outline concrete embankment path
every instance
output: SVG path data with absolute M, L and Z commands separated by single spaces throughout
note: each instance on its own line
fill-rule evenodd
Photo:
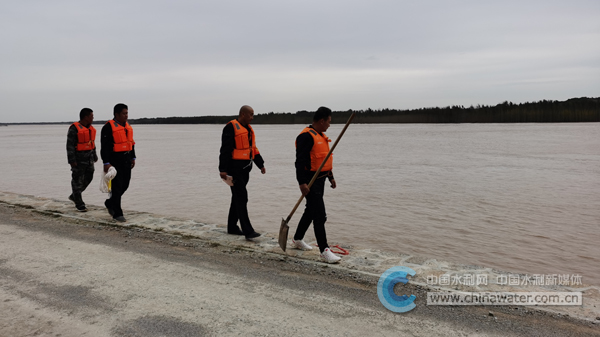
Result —
M 421 275 L 471 270 L 492 275 L 499 272 L 484 268 L 461 266 L 418 257 L 365 250 L 352 250 L 341 265 L 332 266 L 317 262 L 317 252 L 284 254 L 277 246 L 274 232 L 253 243 L 226 234 L 223 227 L 190 220 L 166 218 L 146 213 L 127 212 L 128 223 L 122 226 L 112 222 L 104 209 L 92 206 L 89 213 L 76 213 L 72 203 L 10 193 L 0 192 L 0 336 L 239 336 L 372 336 L 376 335 L 409 336 L 583 336 L 600 335 L 600 324 L 595 324 L 597 288 L 583 285 L 575 289 L 584 292 L 584 306 L 543 308 L 502 306 L 490 307 L 427 306 L 424 301 L 426 291 L 431 290 Z M 404 314 L 391 313 L 379 302 L 376 289 L 379 275 L 388 268 L 400 265 L 411 267 L 418 273 L 402 290 L 417 295 L 416 309 Z

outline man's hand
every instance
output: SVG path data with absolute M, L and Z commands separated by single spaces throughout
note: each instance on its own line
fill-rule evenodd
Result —
M 227 172 L 220 172 L 219 174 L 221 178 L 222 179 L 226 180 L 227 174 Z
M 133 169 L 135 166 L 135 159 L 131 160 L 131 168 Z
M 310 189 L 309 189 L 307 184 L 302 184 L 300 185 L 299 186 L 299 187 L 303 196 L 306 196 L 310 191 Z
M 69 163 L 72 168 L 78 167 L 77 166 L 77 162 L 73 162 Z
M 109 163 L 105 164 L 104 165 L 104 172 L 107 173 L 110 167 L 111 167 L 113 166 Z
M 331 185 L 330 185 L 332 189 L 335 189 L 337 186 L 335 179 L 331 179 L 330 182 Z
M 265 174 L 266 172 L 266 168 L 264 167 L 260 169 L 262 174 Z

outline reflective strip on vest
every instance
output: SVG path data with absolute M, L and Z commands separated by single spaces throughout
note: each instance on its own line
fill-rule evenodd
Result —
M 234 131 L 235 147 L 232 153 L 232 159 L 237 160 L 250 160 L 260 153 L 256 146 L 255 137 L 254 131 L 249 124 L 246 129 L 235 119 L 229 122 L 233 125 Z M 248 129 L 250 130 L 252 139 L 252 145 L 250 145 L 248 138 Z
M 113 152 L 124 152 L 131 151 L 135 142 L 133 139 L 133 130 L 131 126 L 127 123 L 123 126 L 119 124 L 116 121 L 112 120 L 107 123 L 110 123 L 112 130 L 114 143 Z
M 89 128 L 83 126 L 80 122 L 76 122 L 72 124 L 76 127 L 77 131 L 77 137 L 78 141 L 76 149 L 78 151 L 86 151 L 93 150 L 95 147 L 96 130 L 91 124 Z
M 308 133 L 313 137 L 314 144 L 310 152 L 311 162 L 311 171 L 316 172 L 329 152 L 329 143 L 331 140 L 323 133 L 322 135 L 312 128 L 307 127 L 299 134 Z M 332 162 L 333 152 L 323 166 L 321 171 L 332 171 Z

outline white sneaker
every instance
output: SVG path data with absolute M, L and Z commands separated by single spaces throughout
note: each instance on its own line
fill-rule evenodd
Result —
M 306 243 L 302 240 L 297 240 L 299 241 L 292 240 L 292 247 L 297 249 L 304 250 L 312 250 L 312 247 Z
M 331 264 L 339 262 L 342 259 L 336 255 L 328 248 L 326 248 L 320 255 L 322 259 L 324 259 L 326 262 Z

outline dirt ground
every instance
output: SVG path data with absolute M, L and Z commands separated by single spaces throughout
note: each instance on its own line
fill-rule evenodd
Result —
M 342 272 L 319 263 L 219 245 L 205 241 L 136 228 L 123 228 L 44 215 L 33 210 L 0 203 L 0 336 L 213 336 L 376 336 L 600 336 L 600 325 L 543 312 L 527 307 L 458 307 L 428 306 L 424 303 L 425 290 L 409 284 L 402 290 L 417 295 L 417 307 L 408 313 L 396 314 L 385 309 L 377 297 L 377 278 L 350 272 Z

